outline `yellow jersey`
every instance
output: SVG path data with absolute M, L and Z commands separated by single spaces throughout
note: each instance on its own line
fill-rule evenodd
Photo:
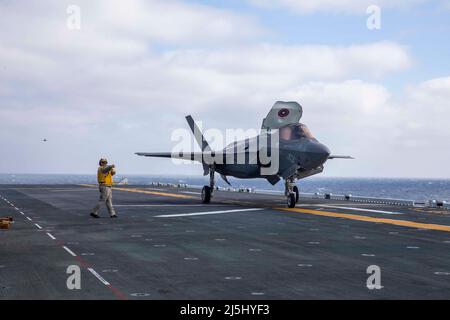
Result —
M 108 186 L 112 186 L 113 184 L 113 169 L 108 170 L 107 173 L 104 173 L 104 170 L 108 167 L 101 166 L 98 168 L 97 177 L 98 183 L 104 185 Z

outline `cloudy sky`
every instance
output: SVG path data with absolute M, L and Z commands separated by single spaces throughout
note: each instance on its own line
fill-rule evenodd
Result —
M 349 177 L 421 177 L 450 178 L 450 102 L 450 1 L 414 1 L 360 0 L 211 0 L 126 0 L 17 1 L 0 0 L 0 173 L 95 173 L 98 157 L 105 156 L 112 160 L 122 173 L 171 174 L 201 174 L 200 166 L 174 165 L 170 160 L 142 158 L 133 155 L 138 151 L 170 151 L 176 143 L 170 139 L 174 129 L 187 128 L 184 116 L 191 113 L 196 120 L 202 120 L 204 129 L 259 128 L 263 118 L 276 100 L 294 100 L 302 104 L 304 111 L 302 122 L 306 123 L 319 140 L 329 146 L 333 153 L 354 155 L 357 160 L 330 160 L 323 175 Z M 367 29 L 367 7 L 374 4 L 381 8 L 381 30 Z M 81 29 L 70 28 L 72 15 L 66 11 L 71 4 L 80 7 Z

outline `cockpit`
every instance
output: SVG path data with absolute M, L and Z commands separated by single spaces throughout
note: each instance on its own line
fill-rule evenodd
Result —
M 315 139 L 311 132 L 306 125 L 299 123 L 297 124 L 290 124 L 283 127 L 279 129 L 280 140 L 289 141 L 298 140 L 302 138 Z

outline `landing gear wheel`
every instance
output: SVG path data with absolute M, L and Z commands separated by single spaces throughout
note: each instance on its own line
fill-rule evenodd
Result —
M 293 191 L 295 194 L 295 202 L 298 203 L 299 199 L 299 191 L 297 186 L 295 186 L 293 187 Z
M 287 197 L 287 206 L 290 208 L 294 208 L 296 204 L 296 197 L 294 193 L 290 193 Z
M 201 195 L 202 203 L 210 203 L 211 197 L 211 188 L 208 186 L 204 186 L 202 190 Z

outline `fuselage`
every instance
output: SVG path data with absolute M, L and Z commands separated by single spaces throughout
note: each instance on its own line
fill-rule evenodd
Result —
M 319 168 L 327 161 L 330 151 L 325 145 L 320 143 L 314 138 L 300 137 L 302 138 L 287 141 L 280 139 L 276 145 L 268 148 L 258 148 L 258 152 L 263 152 L 272 156 L 278 155 L 278 159 L 273 159 L 270 161 L 278 160 L 278 169 L 274 175 L 283 176 L 283 173 L 295 167 L 294 171 L 300 170 L 306 172 Z M 225 154 L 233 149 L 235 154 L 245 154 L 245 163 L 241 162 L 237 163 L 237 156 L 231 161 L 226 161 L 222 164 L 215 164 L 216 171 L 226 176 L 232 176 L 238 178 L 265 178 L 266 175 L 261 174 L 261 167 L 264 166 L 268 167 L 270 165 L 266 163 L 263 164 L 260 158 L 248 148 L 244 148 L 252 143 L 252 139 L 239 141 L 234 144 L 228 146 L 222 152 Z M 241 147 L 239 153 L 239 145 Z

